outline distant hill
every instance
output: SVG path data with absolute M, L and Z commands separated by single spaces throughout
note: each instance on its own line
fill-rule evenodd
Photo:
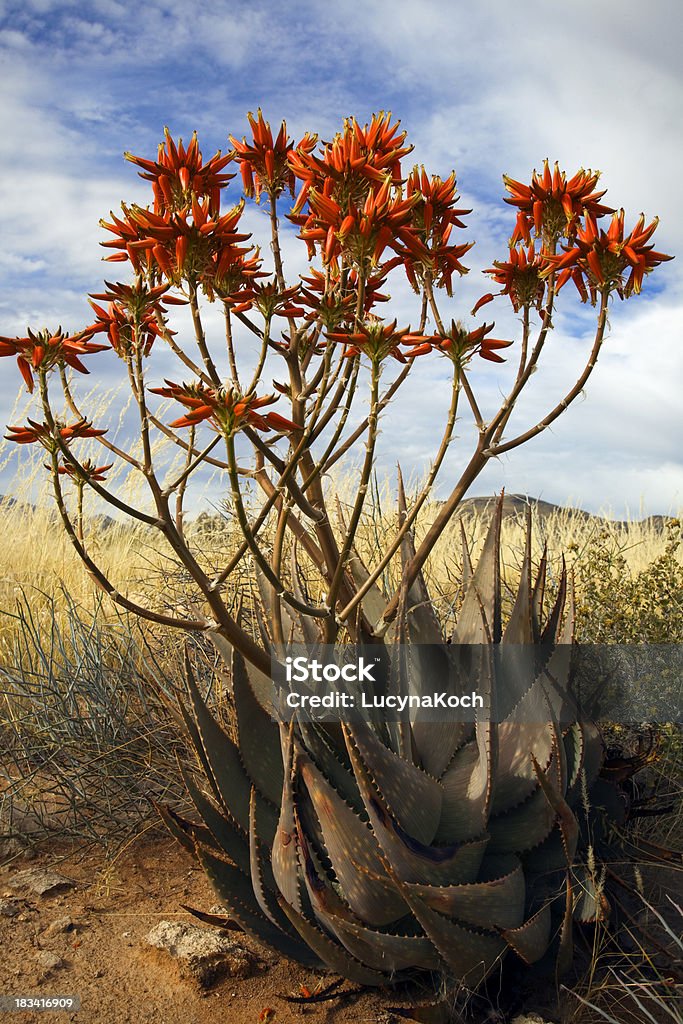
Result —
M 4 495 L 0 494 L 0 513 L 5 509 L 15 509 L 19 511 L 36 511 L 37 507 L 33 503 L 20 501 L 9 495 Z M 107 515 L 95 515 L 94 519 L 101 528 L 107 529 L 122 524 Z M 55 506 L 45 508 L 49 516 L 59 517 Z
M 534 518 L 543 520 L 555 514 L 563 514 L 583 520 L 605 520 L 606 517 L 594 514 L 581 509 L 557 505 L 544 500 L 521 494 L 506 494 L 503 501 L 503 518 L 524 517 L 529 507 Z M 465 498 L 458 511 L 457 516 L 485 515 L 492 513 L 498 500 L 497 495 Z M 672 517 L 659 515 L 652 515 L 636 521 L 653 526 L 657 530 L 663 530 Z M 630 523 L 625 520 L 609 520 L 616 525 L 626 528 Z
M 561 506 L 532 496 L 520 494 L 506 494 L 503 503 L 503 518 L 524 517 L 529 507 L 536 521 L 542 521 L 557 513 L 584 520 L 606 521 L 606 517 L 568 506 Z M 496 495 L 470 497 L 464 499 L 457 513 L 458 517 L 478 516 L 491 514 L 498 500 Z M 227 522 L 224 516 L 202 512 L 198 516 L 187 520 L 198 527 L 225 527 Z M 640 520 L 630 520 L 652 526 L 656 530 L 663 530 L 673 517 L 660 515 L 652 515 Z M 22 502 L 18 502 L 13 496 L 0 495 L 0 512 L 4 508 L 35 508 L 35 506 Z M 107 515 L 99 515 L 95 517 L 101 527 L 107 529 L 117 525 L 122 525 L 125 520 L 118 522 Z M 615 526 L 628 527 L 629 521 L 609 519 Z M 435 502 L 436 506 L 443 502 Z

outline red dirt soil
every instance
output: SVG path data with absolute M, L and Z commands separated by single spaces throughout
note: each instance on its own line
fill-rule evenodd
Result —
M 258 1024 L 262 1019 L 277 1024 L 385 1024 L 394 1018 L 383 1008 L 401 1001 L 370 992 L 349 999 L 304 1006 L 288 1003 L 282 996 L 301 994 L 301 985 L 311 991 L 331 981 L 271 955 L 236 932 L 229 933 L 269 963 L 264 970 L 245 980 L 224 978 L 203 992 L 193 982 L 181 979 L 172 957 L 146 947 L 142 939 L 160 920 L 198 922 L 180 907 L 183 903 L 208 911 L 217 901 L 202 872 L 175 843 L 164 838 L 152 843 L 136 843 L 108 863 L 100 852 L 76 853 L 53 849 L 28 862 L 21 857 L 0 868 L 0 896 L 17 904 L 19 912 L 11 918 L 0 914 L 0 995 L 79 996 L 82 1004 L 79 1013 L 14 1012 L 4 1019 L 15 1024 L 51 1020 L 91 1024 Z M 43 897 L 10 889 L 12 878 L 19 872 L 35 867 L 57 871 L 76 881 L 77 888 Z M 47 972 L 37 961 L 41 951 L 49 951 L 62 959 L 62 966 Z M 67 916 L 73 923 L 72 930 L 48 935 L 51 923 Z M 270 1007 L 275 1015 L 263 1014 Z

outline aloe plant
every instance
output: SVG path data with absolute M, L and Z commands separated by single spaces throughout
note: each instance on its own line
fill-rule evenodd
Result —
M 382 985 L 413 971 L 437 971 L 475 987 L 511 951 L 529 965 L 550 953 L 561 971 L 572 962 L 572 921 L 602 921 L 609 913 L 601 859 L 622 855 L 609 831 L 627 820 L 626 789 L 604 775 L 604 746 L 595 724 L 581 719 L 568 679 L 574 614 L 572 593 L 564 571 L 555 602 L 544 616 L 545 557 L 532 580 L 530 525 L 519 587 L 506 625 L 502 626 L 499 506 L 475 569 L 464 538 L 464 596 L 452 637 L 444 638 L 420 574 L 405 599 L 399 628 L 425 677 L 411 682 L 434 689 L 436 646 L 449 640 L 477 652 L 471 675 L 490 707 L 500 695 L 494 652 L 507 644 L 531 655 L 522 698 L 502 721 L 482 713 L 477 723 L 421 721 L 419 710 L 399 725 L 348 722 L 274 721 L 269 702 L 272 684 L 233 650 L 231 659 L 236 728 L 233 738 L 220 726 L 202 698 L 188 666 L 190 702 L 182 714 L 197 755 L 203 781 L 187 770 L 184 779 L 200 820 L 192 823 L 166 808 L 161 812 L 172 833 L 201 863 L 230 919 L 267 946 L 307 965 L 325 967 L 363 985 Z M 311 635 L 300 617 L 292 622 L 292 637 Z M 412 537 L 407 533 L 402 557 L 412 556 Z M 356 575 L 365 573 L 358 556 L 353 557 Z M 225 919 L 200 914 L 205 919 L 224 925 Z M 366 595 L 367 604 L 381 595 L 373 590 Z
M 452 641 L 474 652 L 472 674 L 489 705 L 475 724 L 429 721 L 417 714 L 397 723 L 275 723 L 269 714 L 271 649 L 295 641 L 382 646 L 383 685 L 403 681 L 405 644 L 413 647 L 412 684 L 424 689 L 443 668 L 435 652 L 444 641 L 421 572 L 467 493 L 489 463 L 547 431 L 585 390 L 605 342 L 610 306 L 638 295 L 650 274 L 673 257 L 653 248 L 657 219 L 627 228 L 623 211 L 604 204 L 598 172 L 581 169 L 571 176 L 546 160 L 527 185 L 504 175 L 505 202 L 517 210 L 514 228 L 501 258 L 483 270 L 495 290 L 479 296 L 469 315 L 510 303 L 519 321 L 519 342 L 493 336 L 494 322 L 444 318 L 469 250 L 454 170 L 447 178 L 401 167 L 412 150 L 405 131 L 383 111 L 364 126 L 349 118 L 329 143 L 307 133 L 295 144 L 284 121 L 276 137 L 260 111 L 249 117 L 250 139 L 230 136 L 231 152 L 204 161 L 196 134 L 186 146 L 166 131 L 155 160 L 126 154 L 151 189 L 149 206 L 124 203 L 104 226 L 108 262 L 130 264 L 132 281 L 111 281 L 91 296 L 95 320 L 73 335 L 47 328 L 0 339 L 0 356 L 15 357 L 27 389 L 36 392 L 42 418 L 8 427 L 8 440 L 45 449 L 60 521 L 92 579 L 116 604 L 143 619 L 212 639 L 231 660 L 237 736 L 229 736 L 211 716 L 192 681 L 184 717 L 209 788 L 184 773 L 201 821 L 191 824 L 164 810 L 168 825 L 208 870 L 232 918 L 275 949 L 372 985 L 414 969 L 447 971 L 475 985 L 510 948 L 531 963 L 553 948 L 562 967 L 571 957 L 571 916 L 590 918 L 607 913 L 595 852 L 626 809 L 615 781 L 601 777 L 602 746 L 595 727 L 581 721 L 568 688 L 567 652 L 573 616 L 565 579 L 555 606 L 543 617 L 544 566 L 532 584 L 529 548 L 514 610 L 502 630 L 498 517 L 476 570 L 465 550 L 465 597 Z M 435 359 L 441 359 L 449 404 L 433 417 L 441 435 L 423 486 L 367 567 L 355 552 L 377 463 L 382 416 L 407 379 Z M 189 586 L 185 601 L 170 607 L 125 589 L 103 562 L 83 519 L 85 494 L 154 532 Z M 529 423 L 524 402 L 554 346 L 554 326 L 568 293 L 594 308 L 594 334 L 577 380 L 564 382 L 545 413 Z M 137 420 L 135 443 L 90 420 L 76 386 L 84 364 L 107 347 L 117 356 Z M 216 565 L 186 526 L 186 506 L 199 475 L 207 469 L 237 533 L 237 546 Z M 518 646 L 536 648 L 522 693 L 523 722 L 493 716 L 501 688 L 496 650 Z M 327 480 L 335 464 L 362 447 L 356 492 L 345 520 L 332 514 Z M 310 267 L 297 281 L 286 278 L 280 224 L 287 191 L 295 202 L 287 216 L 305 245 Z M 404 273 L 417 298 L 411 326 L 381 314 L 397 276 Z M 417 547 L 410 533 L 449 460 L 453 486 Z M 262 609 L 252 622 L 237 614 L 244 568 L 258 576 Z M 246 202 L 267 206 L 262 245 L 244 231 Z M 503 352 L 515 359 L 496 387 L 482 388 L 479 370 L 506 362 Z M 147 498 L 137 502 L 108 469 L 115 462 L 127 480 L 144 482 Z M 386 595 L 379 586 L 402 552 L 401 583 Z M 210 330 L 205 305 L 218 304 L 225 333 Z M 84 443 L 107 452 L 103 460 L 76 455 Z M 231 185 L 230 163 L 240 168 L 241 188 Z M 160 398 L 181 405 L 171 421 Z M 159 387 L 171 354 L 177 371 Z M 299 547 L 310 582 L 298 571 Z

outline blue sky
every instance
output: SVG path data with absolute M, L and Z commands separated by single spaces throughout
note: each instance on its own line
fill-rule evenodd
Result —
M 414 159 L 445 177 L 454 166 L 465 205 L 475 208 L 463 237 L 478 241 L 466 261 L 472 269 L 457 290 L 452 312 L 462 316 L 488 287 L 479 271 L 504 254 L 515 214 L 500 201 L 502 172 L 525 180 L 547 155 L 572 173 L 580 166 L 600 168 L 611 205 L 624 208 L 631 223 L 640 212 L 661 217 L 656 247 L 679 257 L 652 276 L 640 298 L 612 306 L 610 335 L 585 397 L 541 437 L 492 465 L 474 487 L 477 494 L 500 487 L 618 514 L 668 512 L 683 505 L 682 314 L 683 202 L 680 189 L 682 84 L 680 68 L 681 4 L 577 0 L 570 6 L 530 0 L 515 6 L 494 0 L 474 4 L 434 0 L 327 4 L 217 3 L 201 8 L 181 2 L 139 4 L 126 0 L 80 3 L 0 0 L 0 225 L 0 334 L 22 334 L 28 326 L 61 325 L 74 331 L 89 319 L 85 296 L 114 270 L 101 262 L 99 219 L 125 199 L 147 203 L 145 187 L 122 157 L 123 150 L 153 157 L 165 124 L 187 139 L 196 127 L 205 157 L 228 147 L 227 134 L 243 135 L 246 111 L 261 106 L 273 125 L 285 116 L 295 138 L 308 129 L 329 139 L 346 114 L 365 122 L 374 110 L 390 109 L 401 119 L 415 148 Z M 448 403 L 448 370 L 444 359 L 416 366 L 411 381 L 383 421 L 381 468 L 389 471 L 399 457 L 406 471 L 418 474 L 427 464 Z M 564 303 L 545 362 L 514 421 L 522 430 L 545 413 L 577 376 L 590 343 L 591 313 L 572 298 Z M 473 381 L 491 411 L 508 373 L 480 360 Z M 0 362 L 0 421 L 10 421 L 20 379 L 10 359 Z M 416 322 L 416 307 L 407 286 L 397 280 L 391 284 L 399 320 Z M 465 419 L 444 471 L 444 487 L 455 478 L 469 442 Z M 303 247 L 290 232 L 284 243 L 292 280 L 304 267 Z M 113 385 L 118 365 L 107 356 L 88 361 L 103 386 Z M 496 336 L 515 337 L 516 319 L 501 303 L 496 305 Z M 0 491 L 9 489 L 19 452 L 0 451 Z M 253 208 L 244 219 L 258 236 L 264 217 Z

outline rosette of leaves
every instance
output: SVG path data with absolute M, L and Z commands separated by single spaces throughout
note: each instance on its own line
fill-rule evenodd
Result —
M 161 810 L 170 831 L 202 864 L 228 917 L 196 913 L 206 921 L 225 926 L 227 918 L 266 946 L 307 966 L 327 969 L 358 984 L 379 986 L 423 972 L 432 972 L 475 988 L 511 954 L 527 965 L 554 957 L 560 972 L 572 963 L 573 923 L 605 920 L 611 911 L 604 885 L 604 862 L 627 856 L 617 837 L 628 818 L 627 782 L 638 761 L 618 773 L 610 772 L 597 726 L 580 718 L 570 682 L 573 598 L 564 570 L 553 606 L 544 613 L 546 557 L 532 575 L 530 525 L 519 585 L 508 621 L 502 625 L 499 506 L 475 568 L 464 539 L 463 598 L 452 637 L 444 637 L 421 576 L 405 596 L 396 639 L 414 646 L 412 663 L 425 677 L 411 683 L 433 691 L 440 672 L 438 646 L 450 642 L 469 652 L 469 681 L 489 705 L 476 723 L 424 721 L 418 709 L 398 723 L 275 721 L 271 716 L 272 683 L 234 651 L 230 654 L 236 726 L 228 733 L 209 710 L 188 668 L 190 700 L 181 712 L 197 756 L 198 770 L 182 773 L 198 819 L 190 822 L 167 807 Z M 527 679 L 509 716 L 489 714 L 500 697 L 496 651 L 518 650 Z M 287 617 L 292 637 L 311 642 L 312 624 Z M 367 613 L 386 600 L 375 586 L 365 595 Z M 368 575 L 356 555 L 349 565 L 359 585 Z M 408 534 L 402 555 L 409 560 L 414 542 Z M 388 655 L 385 673 L 400 671 Z

